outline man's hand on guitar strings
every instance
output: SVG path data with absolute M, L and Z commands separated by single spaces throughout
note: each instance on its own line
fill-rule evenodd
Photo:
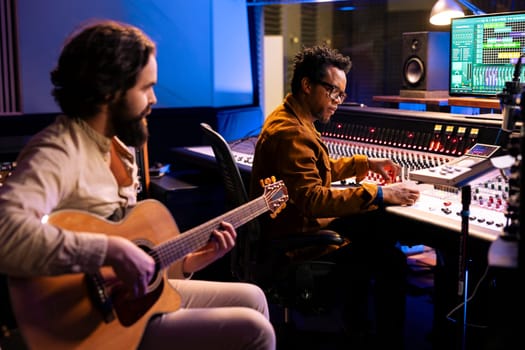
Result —
M 235 229 L 230 223 L 226 222 L 221 222 L 219 229 L 215 229 L 212 234 L 210 242 L 214 243 L 214 249 L 217 259 L 223 256 L 232 249 L 235 245 L 237 234 Z
M 117 276 L 128 290 L 133 293 L 134 297 L 139 297 L 145 295 L 147 291 L 149 283 L 155 272 L 155 263 L 154 259 L 139 247 L 129 240 L 122 237 L 114 236 L 108 237 L 108 245 L 106 254 L 105 265 L 111 266 Z

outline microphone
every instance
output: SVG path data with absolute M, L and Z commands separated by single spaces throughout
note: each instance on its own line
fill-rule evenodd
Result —
M 513 131 L 515 123 L 520 113 L 520 101 L 522 89 L 522 84 L 520 83 L 520 79 L 522 62 L 522 58 L 525 57 L 525 54 L 521 54 L 516 63 L 512 81 L 507 81 L 502 93 L 498 94 L 502 111 L 502 123 L 501 128 L 505 133 L 509 134 Z

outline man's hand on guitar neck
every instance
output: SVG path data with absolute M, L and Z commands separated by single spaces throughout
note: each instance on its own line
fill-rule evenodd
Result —
M 129 240 L 125 238 L 117 236 L 108 236 L 108 245 L 104 264 L 112 267 L 116 275 L 129 290 L 132 291 L 135 297 L 139 297 L 146 294 L 149 283 L 153 277 L 155 272 L 155 263 L 154 259 L 139 247 Z M 232 224 L 225 222 L 221 222 L 221 229 L 214 230 L 208 243 L 200 249 L 187 255 L 184 259 L 183 268 L 183 273 L 190 274 L 200 270 L 222 257 L 234 247 L 237 235 L 236 231 Z
M 130 291 L 133 291 L 134 296 L 137 297 L 145 295 L 150 281 L 154 275 L 155 271 L 155 260 L 143 250 L 128 239 L 117 236 L 109 236 L 107 250 L 104 265 L 108 265 L 112 267 L 116 275 Z
M 190 274 L 200 270 L 222 257 L 232 249 L 235 245 L 237 234 L 233 225 L 227 222 L 221 222 L 221 229 L 217 229 L 213 231 L 209 242 L 205 246 L 198 250 L 189 254 L 184 258 L 183 267 L 183 272 L 186 274 Z

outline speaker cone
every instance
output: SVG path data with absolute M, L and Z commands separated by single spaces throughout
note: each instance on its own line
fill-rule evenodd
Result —
M 424 64 L 422 60 L 417 56 L 413 56 L 406 60 L 405 65 L 404 63 L 403 73 L 405 81 L 410 85 L 414 87 L 420 84 L 424 78 L 425 72 Z

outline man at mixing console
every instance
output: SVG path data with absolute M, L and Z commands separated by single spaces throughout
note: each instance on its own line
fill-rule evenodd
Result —
M 252 172 L 251 196 L 260 196 L 261 187 L 257 180 L 274 175 L 285 182 L 289 192 L 289 203 L 275 219 L 263 221 L 264 231 L 277 235 L 314 232 L 323 227 L 333 229 L 350 238 L 353 243 L 329 257 L 345 267 L 345 271 L 352 283 L 345 300 L 349 301 L 345 307 L 343 318 L 348 330 L 354 335 L 369 331 L 361 328 L 366 322 L 369 281 L 375 280 L 376 338 L 385 342 L 388 346 L 378 344 L 381 348 L 402 349 L 405 309 L 406 257 L 396 246 L 397 240 L 393 232 L 384 229 L 385 220 L 382 209 L 384 205 L 412 205 L 419 199 L 419 191 L 403 183 L 394 183 L 401 167 L 387 158 L 369 158 L 364 155 L 332 159 L 315 127 L 314 122 L 327 123 L 338 107 L 345 100 L 346 76 L 351 66 L 351 59 L 330 48 L 318 46 L 304 49 L 295 56 L 291 90 L 282 103 L 267 117 L 255 149 Z M 370 171 L 383 176 L 387 186 L 381 186 L 376 183 L 362 182 Z M 357 184 L 343 189 L 331 187 L 331 182 L 354 177 Z M 370 344 L 363 344 L 363 336 L 351 337 L 368 349 L 372 348 Z

